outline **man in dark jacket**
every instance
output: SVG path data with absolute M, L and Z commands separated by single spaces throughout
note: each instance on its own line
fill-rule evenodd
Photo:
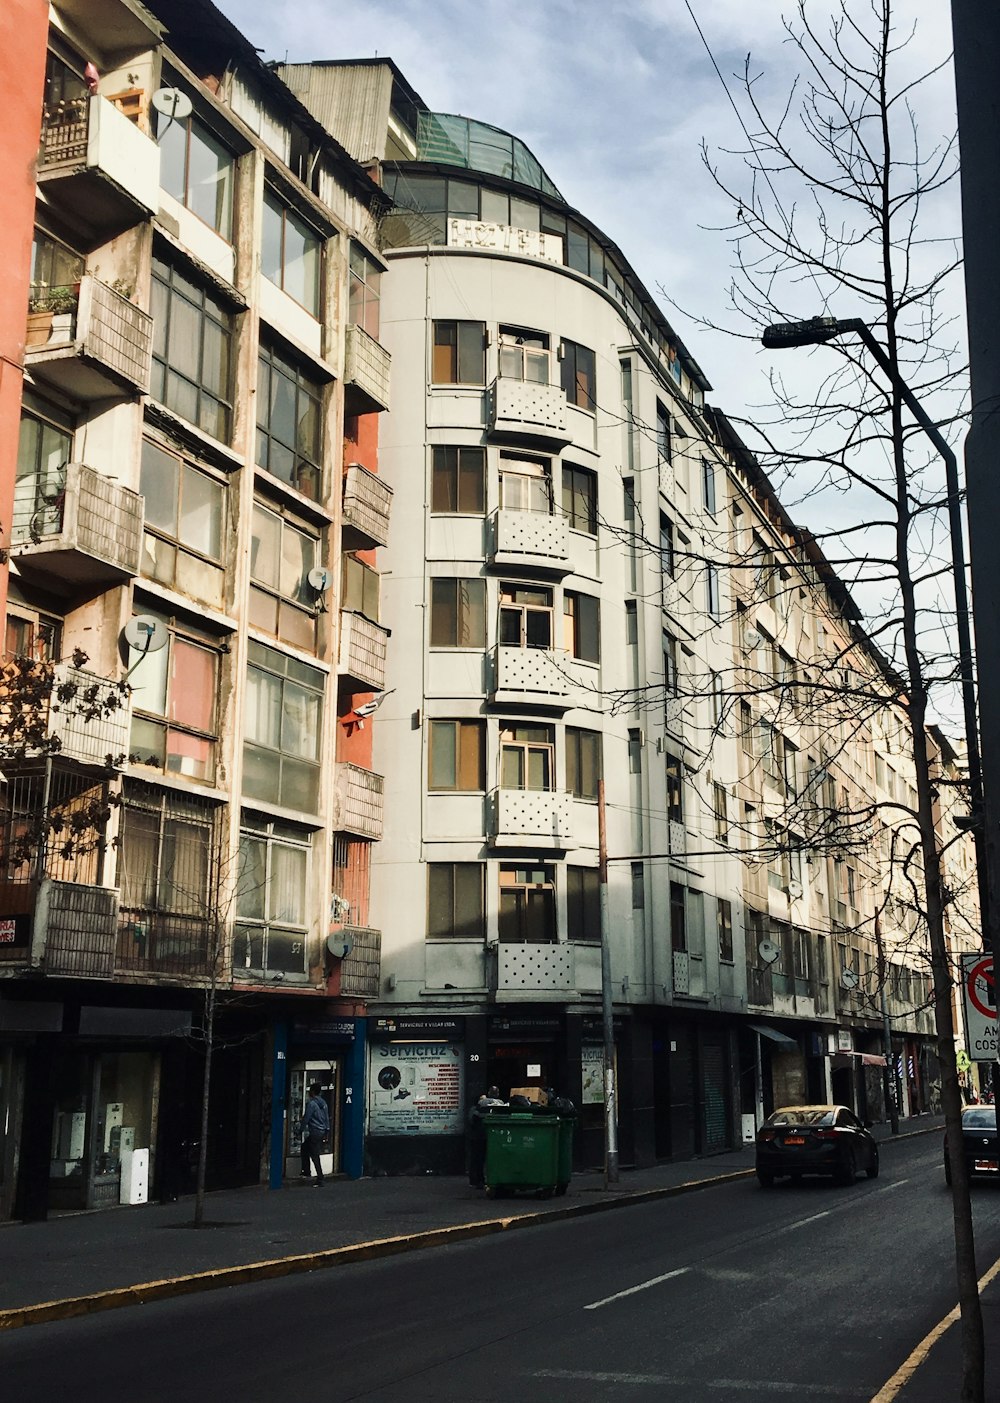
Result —
M 315 1186 L 322 1186 L 324 1182 L 321 1155 L 326 1140 L 330 1131 L 330 1118 L 328 1106 L 321 1093 L 322 1089 L 321 1084 L 313 1082 L 309 1087 L 309 1097 L 301 1123 L 301 1129 L 303 1136 L 303 1175 L 309 1178 L 309 1171 L 305 1166 L 311 1163 L 315 1171 L 316 1181 Z

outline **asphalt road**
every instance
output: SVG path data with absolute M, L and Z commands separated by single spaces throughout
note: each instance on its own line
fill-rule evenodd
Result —
M 146 1403 L 232 1399 L 234 1403 L 297 1403 L 306 1398 L 332 1403 L 564 1403 L 652 1399 L 688 1403 L 795 1398 L 867 1403 L 923 1336 L 956 1302 L 949 1198 L 943 1186 L 937 1136 L 884 1146 L 881 1178 L 847 1189 L 816 1180 L 763 1191 L 751 1180 L 617 1211 L 410 1255 L 14 1332 L 0 1339 L 0 1378 L 11 1401 L 71 1397 L 74 1403 L 100 1403 L 122 1395 Z M 1000 1183 L 975 1189 L 979 1272 L 1000 1256 Z

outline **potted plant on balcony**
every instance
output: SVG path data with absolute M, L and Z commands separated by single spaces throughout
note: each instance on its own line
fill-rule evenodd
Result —
M 44 284 L 36 284 L 30 290 L 26 336 L 26 348 L 42 346 L 53 340 L 71 340 L 78 299 L 78 287 L 64 286 L 50 287 Z

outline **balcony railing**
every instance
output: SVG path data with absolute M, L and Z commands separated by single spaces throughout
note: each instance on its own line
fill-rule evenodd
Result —
M 513 434 L 519 437 L 533 437 L 545 440 L 553 446 L 567 444 L 573 435 L 568 428 L 567 401 L 565 392 L 560 384 L 539 383 L 502 375 L 490 386 L 489 401 L 489 428 L 493 435 Z
M 576 991 L 575 946 L 565 943 L 501 943 L 497 948 L 497 964 L 496 985 L 499 992 L 525 991 L 565 995 Z
M 152 318 L 127 297 L 89 274 L 81 279 L 75 316 L 70 316 L 64 323 L 53 320 L 53 329 L 46 341 L 35 340 L 26 350 L 26 363 L 37 377 L 48 381 L 79 401 L 90 401 L 148 392 L 152 338 Z
M 564 709 L 570 705 L 570 682 L 566 672 L 566 653 L 559 649 L 526 648 L 498 645 L 494 648 L 490 700 L 497 703 L 515 705 L 520 703 Z
M 767 1008 L 773 1004 L 773 979 L 771 967 L 763 968 L 751 965 L 747 965 L 747 974 L 748 1004 Z
M 358 325 L 352 324 L 347 327 L 344 376 L 345 396 L 345 411 L 349 414 L 361 414 L 384 411 L 389 407 L 390 354 L 378 341 Z
M 104 978 L 113 978 L 118 915 L 118 893 L 115 889 L 44 879 L 39 884 L 34 916 L 34 949 L 39 953 L 41 967 L 49 974 Z
M 11 536 L 12 545 L 20 573 L 43 584 L 55 593 L 65 593 L 67 588 L 88 587 L 136 576 L 139 568 L 144 505 L 142 496 L 86 465 L 70 462 L 56 478 L 46 481 L 35 475 L 19 478 L 15 484 Z
M 115 961 L 116 971 L 120 973 L 151 974 L 188 978 L 207 979 L 212 975 L 213 959 L 219 962 L 219 952 L 213 949 L 213 934 L 218 933 L 210 918 L 179 915 L 133 908 L 121 909 L 118 928 Z M 220 976 L 223 972 L 220 966 L 215 973 Z
M 342 524 L 344 548 L 349 550 L 370 549 L 385 545 L 387 541 L 393 489 L 361 464 L 353 463 L 348 466 L 344 481 Z
M 158 207 L 160 148 L 118 107 L 106 97 L 96 95 L 66 99 L 47 104 L 43 110 L 39 175 L 50 201 L 76 214 L 77 220 L 105 239 L 149 217 Z
M 494 513 L 491 524 L 490 560 L 492 564 L 505 567 L 534 568 L 563 575 L 569 572 L 568 532 L 565 519 L 561 514 L 550 514 L 545 512 L 517 511 L 501 508 Z
M 571 819 L 572 808 L 570 795 L 564 791 L 513 789 L 500 789 L 492 791 L 490 804 L 491 840 L 495 846 L 512 847 L 528 846 L 551 850 L 561 850 L 574 846 Z
M 341 761 L 335 765 L 333 818 L 333 830 L 376 840 L 382 838 L 383 824 L 383 776 L 356 765 Z
M 127 687 L 68 663 L 46 663 L 20 657 L 9 659 L 0 672 L 0 728 L 3 734 L 0 757 L 7 765 L 48 755 L 103 769 L 115 769 L 123 766 L 128 749 L 129 708 Z
M 352 948 L 340 963 L 340 993 L 342 997 L 365 998 L 377 998 L 380 992 L 380 981 L 381 931 L 371 927 L 338 927 L 337 935 L 351 938 Z
M 340 614 L 340 638 L 338 662 L 338 674 L 364 688 L 383 690 L 385 683 L 385 677 L 388 631 L 360 614 L 343 609 Z

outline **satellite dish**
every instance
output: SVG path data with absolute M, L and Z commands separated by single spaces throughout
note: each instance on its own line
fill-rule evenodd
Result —
M 318 567 L 308 571 L 307 581 L 311 588 L 318 594 L 327 593 L 332 583 L 332 575 L 330 571 L 322 567 Z
M 164 647 L 168 640 L 168 629 L 161 619 L 146 615 L 138 615 L 129 620 L 123 631 L 125 639 L 129 647 L 142 653 L 154 652 Z
M 744 645 L 749 650 L 755 649 L 762 643 L 762 635 L 757 631 L 753 629 L 748 629 L 744 635 Z
M 192 102 L 189 96 L 177 87 L 164 87 L 155 92 L 150 99 L 152 105 L 157 112 L 170 120 L 183 120 L 192 113 Z
M 788 884 L 787 891 L 790 898 L 794 900 L 802 896 L 803 890 L 802 884 L 793 878 Z
M 353 932 L 343 929 L 329 935 L 327 941 L 327 949 L 332 956 L 338 959 L 343 959 L 353 951 L 354 941 Z
M 779 957 L 781 952 L 779 946 L 769 940 L 765 939 L 760 942 L 758 946 L 758 954 L 765 964 L 769 965 L 774 963 Z
M 843 970 L 841 977 L 841 986 L 846 990 L 854 989 L 859 984 L 859 977 L 856 971 L 852 968 L 848 967 Z

